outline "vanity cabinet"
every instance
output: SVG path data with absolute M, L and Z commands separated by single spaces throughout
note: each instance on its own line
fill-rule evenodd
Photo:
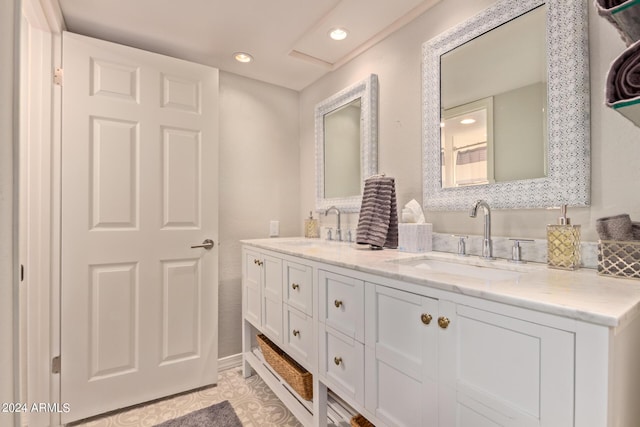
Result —
M 348 415 L 336 419 L 336 402 L 342 402 L 380 427 L 577 426 L 639 426 L 640 408 L 634 400 L 640 393 L 640 376 L 637 364 L 640 359 L 640 315 L 631 309 L 618 318 L 622 325 L 609 324 L 594 310 L 561 315 L 564 305 L 524 307 L 525 298 L 506 303 L 499 298 L 510 299 L 509 293 L 498 294 L 487 283 L 481 290 L 494 293 L 492 299 L 468 294 L 452 275 L 451 284 L 423 283 L 390 269 L 361 268 L 354 254 L 353 266 L 344 262 L 339 247 L 328 245 L 323 259 L 317 247 L 308 257 L 247 245 L 243 249 L 243 355 L 245 377 L 254 369 L 305 426 L 326 426 L 328 417 L 336 425 L 348 424 Z M 255 333 L 264 333 L 313 375 L 314 401 L 301 400 L 261 361 L 255 345 Z M 589 273 L 543 272 L 534 282 L 520 281 L 515 292 L 526 287 L 536 292 L 553 292 L 561 302 L 561 285 L 582 278 L 570 295 L 575 299 L 589 280 L 627 296 L 632 283 L 621 289 L 616 283 L 598 278 L 589 279 Z M 396 255 L 380 251 L 368 257 L 393 260 Z
M 258 349 L 256 335 L 264 334 L 275 344 L 315 376 L 317 359 L 317 333 L 314 321 L 313 294 L 314 290 L 313 268 L 294 257 L 287 257 L 276 252 L 245 246 L 242 250 L 242 296 L 243 374 L 246 378 L 256 372 L 298 419 L 307 427 L 315 423 L 311 413 L 313 402 L 306 401 L 275 372 Z

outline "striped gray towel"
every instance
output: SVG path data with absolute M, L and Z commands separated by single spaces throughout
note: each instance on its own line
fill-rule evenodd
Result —
M 390 177 L 380 177 L 376 176 L 365 180 L 363 195 L 358 224 L 356 240 L 357 244 L 367 244 L 380 247 L 397 248 L 398 244 L 398 222 L 397 207 L 395 187 L 395 179 Z

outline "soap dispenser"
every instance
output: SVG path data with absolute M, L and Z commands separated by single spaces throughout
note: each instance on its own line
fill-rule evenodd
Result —
M 305 220 L 305 237 L 310 238 L 318 238 L 319 236 L 318 225 L 318 220 L 313 218 L 313 215 L 311 210 L 310 213 L 309 218 Z
M 548 267 L 569 270 L 574 270 L 580 267 L 580 225 L 571 225 L 570 220 L 567 216 L 567 206 L 562 204 L 561 211 L 561 215 L 558 219 L 558 225 L 547 225 Z

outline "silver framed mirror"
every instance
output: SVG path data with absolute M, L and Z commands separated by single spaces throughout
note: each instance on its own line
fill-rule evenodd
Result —
M 588 56 L 588 25 L 587 4 L 585 0 L 498 0 L 494 5 L 468 20 L 423 44 L 423 205 L 427 210 L 467 210 L 476 199 L 484 199 L 494 208 L 542 208 L 567 204 L 571 206 L 588 206 L 590 202 L 590 138 Z M 541 31 L 546 49 L 546 62 L 541 79 L 544 87 L 535 95 L 541 103 L 533 109 L 541 108 L 545 112 L 540 130 L 529 130 L 528 125 L 516 125 L 508 138 L 502 138 L 505 133 L 496 127 L 491 130 L 493 153 L 471 153 L 471 148 L 458 155 L 458 159 L 469 162 L 490 155 L 491 175 L 496 177 L 495 181 L 470 177 L 460 173 L 466 180 L 450 180 L 449 186 L 443 186 L 443 176 L 447 176 L 446 169 L 456 167 L 451 161 L 443 167 L 445 157 L 443 141 L 443 119 L 451 116 L 446 110 L 456 111 L 456 107 L 492 96 L 494 107 L 492 113 L 494 123 L 506 122 L 502 110 L 513 112 L 513 108 L 499 109 L 506 89 L 496 89 L 497 93 L 486 93 L 493 83 L 481 81 L 484 91 L 478 91 L 476 99 L 464 99 L 473 89 L 460 87 L 468 83 L 462 80 L 448 80 L 442 75 L 443 69 L 450 75 L 455 73 L 447 68 L 453 51 L 477 52 L 462 72 L 463 79 L 481 71 L 484 55 L 477 55 L 478 49 L 468 47 L 482 39 L 505 39 L 513 36 L 495 36 L 506 27 L 540 13 L 544 9 L 542 23 L 547 25 Z M 497 156 L 505 156 L 499 147 L 515 143 L 539 131 L 541 157 L 531 177 L 503 178 L 506 163 Z M 524 107 L 522 91 L 519 87 L 520 92 L 512 91 L 512 99 L 518 100 L 518 107 Z M 519 148 L 510 150 L 530 164 L 532 159 Z M 486 62 L 493 64 L 501 63 L 503 58 L 493 57 Z M 461 96 L 450 95 L 452 88 L 459 87 Z M 528 52 L 535 50 L 521 45 L 519 51 Z M 517 58 L 519 53 L 517 49 L 507 56 Z M 491 47 L 492 55 L 502 50 Z M 482 138 L 474 144 L 482 148 Z M 530 34 L 531 30 L 526 26 L 525 33 Z M 489 71 L 500 76 L 501 71 Z M 502 75 L 501 80 L 507 80 L 508 75 Z M 511 165 L 513 169 L 524 169 Z
M 377 173 L 378 86 L 377 75 L 371 74 L 367 78 L 348 87 L 319 103 L 315 107 L 316 187 L 316 211 L 322 211 L 332 206 L 336 206 L 343 212 L 358 212 L 361 205 L 364 179 Z

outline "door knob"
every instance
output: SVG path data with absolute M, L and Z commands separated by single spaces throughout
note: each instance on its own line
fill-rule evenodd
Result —
M 206 250 L 210 250 L 214 247 L 214 243 L 213 240 L 209 239 L 205 239 L 200 245 L 194 245 L 190 247 L 193 248 L 205 248 Z

